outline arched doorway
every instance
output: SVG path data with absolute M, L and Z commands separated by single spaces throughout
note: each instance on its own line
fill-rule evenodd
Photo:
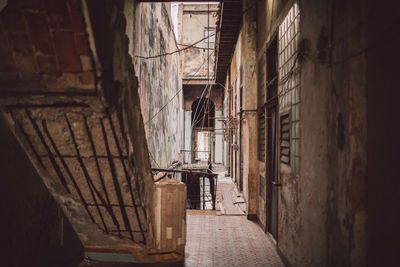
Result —
M 213 139 L 213 134 L 215 123 L 215 104 L 211 99 L 207 98 L 199 98 L 192 103 L 192 117 L 191 115 L 192 123 L 192 147 L 194 152 L 192 156 L 194 161 L 205 161 L 213 158 L 213 146 L 214 148 Z

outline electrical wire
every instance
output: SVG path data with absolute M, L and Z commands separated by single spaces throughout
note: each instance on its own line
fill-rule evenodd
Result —
M 158 167 L 158 168 L 162 168 L 160 166 L 155 159 L 150 150 L 149 148 L 148 150 L 149 154 L 151 158 Z
M 190 77 L 192 77 L 196 75 L 199 71 L 201 68 L 207 61 L 204 61 L 198 70 L 193 74 L 186 75 L 182 78 L 186 79 Z M 210 56 L 211 56 L 213 55 L 215 51 L 213 51 L 210 55 L 209 53 L 207 60 L 209 60 Z
M 166 56 L 172 55 L 183 51 L 189 49 L 193 47 L 195 47 L 195 45 L 213 36 L 219 31 L 217 29 L 214 33 L 210 34 L 207 36 L 188 46 L 181 49 L 176 50 L 174 51 L 161 54 L 152 56 L 145 56 L 137 55 L 133 56 L 136 58 L 145 59 L 152 59 L 161 57 Z
M 169 101 L 169 102 L 164 105 L 161 109 L 148 120 L 145 124 L 146 125 L 158 115 L 172 100 L 177 96 L 179 92 L 183 90 L 183 86 Z M 193 75 L 193 76 L 197 74 L 205 63 L 204 61 L 203 63 Z

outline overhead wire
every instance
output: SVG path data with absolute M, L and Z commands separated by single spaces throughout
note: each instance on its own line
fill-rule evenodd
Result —
M 180 92 L 183 90 L 183 86 L 180 90 L 178 90 L 176 94 L 161 108 L 160 109 L 157 113 L 152 116 L 145 124 L 146 125 L 151 121 L 166 107 L 178 94 Z M 204 65 L 206 61 L 196 70 L 197 71 L 193 74 L 192 74 L 193 76 L 197 74 L 203 66 Z
M 137 58 L 144 59 L 149 59 L 158 58 L 160 57 L 172 55 L 186 50 L 191 48 L 195 47 L 195 45 L 217 34 L 217 30 L 213 32 L 215 33 L 210 34 L 203 38 L 190 45 L 180 49 L 170 52 L 160 54 L 152 56 L 146 56 L 136 55 L 133 57 Z
M 178 90 L 174 96 L 162 107 L 145 123 L 145 126 L 153 120 L 163 109 L 169 105 L 172 101 L 183 89 L 183 86 L 182 88 Z M 151 158 L 159 168 L 161 168 L 157 161 L 156 162 L 155 158 L 149 150 L 149 154 Z M 204 61 L 192 76 L 196 75 L 201 69 L 206 62 L 207 61 Z M 209 60 L 209 57 L 213 54 L 209 54 L 207 60 Z M 207 86 L 206 87 L 207 89 Z

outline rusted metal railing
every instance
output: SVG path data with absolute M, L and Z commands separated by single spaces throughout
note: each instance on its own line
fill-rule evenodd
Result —
M 217 175 L 211 172 L 197 171 L 184 170 L 168 169 L 152 168 L 152 171 L 157 174 L 156 182 L 161 180 L 166 177 L 172 178 L 172 177 L 186 184 L 187 188 L 187 209 L 194 209 L 203 210 L 210 209 L 215 210 L 216 196 L 216 189 Z

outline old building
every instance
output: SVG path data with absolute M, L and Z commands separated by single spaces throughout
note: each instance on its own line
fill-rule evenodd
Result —
M 1 253 L 3 266 L 136 266 L 143 264 L 154 266 L 396 266 L 400 223 L 399 176 L 396 168 L 399 148 L 397 71 L 399 62 L 400 26 L 395 3 L 366 0 L 345 1 L 323 0 L 227 0 L 216 3 L 184 3 L 177 5 L 177 15 L 171 11 L 171 1 L 83 0 L 18 0 L 12 1 L 0 0 L 0 143 Z M 242 211 L 229 217 L 229 210 L 238 210 Z M 223 201 L 231 201 L 230 206 L 223 207 Z
M 230 173 L 244 193 L 247 203 L 248 217 L 257 220 L 261 226 L 277 243 L 277 247 L 290 266 L 377 266 L 380 258 L 388 264 L 395 259 L 385 253 L 393 250 L 395 236 L 399 236 L 398 231 L 389 226 L 398 221 L 399 206 L 385 203 L 381 196 L 394 193 L 386 192 L 379 184 L 381 180 L 399 190 L 399 183 L 394 180 L 396 171 L 391 167 L 383 167 L 383 158 L 392 162 L 393 148 L 399 146 L 397 141 L 385 148 L 387 127 L 380 123 L 393 116 L 391 112 L 394 102 L 385 102 L 380 95 L 384 86 L 394 82 L 389 74 L 381 76 L 384 72 L 391 73 L 398 54 L 393 45 L 399 42 L 398 36 L 389 42 L 383 36 L 394 34 L 395 13 L 381 18 L 387 7 L 379 7 L 371 1 L 267 1 L 243 1 L 241 24 L 235 16 L 234 1 L 225 1 L 218 33 L 216 78 L 219 82 L 224 84 L 228 107 L 227 121 L 232 124 L 229 142 L 233 149 L 229 150 Z M 377 168 L 382 168 L 385 177 L 378 175 Z M 378 40 L 376 34 L 382 30 L 382 39 Z M 378 223 L 380 216 L 388 221 Z M 235 40 L 229 39 L 231 35 L 237 36 Z M 224 60 L 220 66 L 220 54 Z
M 139 95 L 141 102 L 142 117 L 144 121 L 148 147 L 151 157 L 152 166 L 165 167 L 171 166 L 173 162 L 180 162 L 180 150 L 182 146 L 183 109 L 182 100 L 183 102 L 182 79 L 179 69 L 180 60 L 178 54 L 173 55 L 166 57 L 158 57 L 152 58 L 152 56 L 158 55 L 179 49 L 174 35 L 170 12 L 170 3 L 157 4 L 153 3 L 143 3 L 136 7 L 132 2 L 129 12 L 135 19 L 128 36 L 138 36 L 134 39 L 131 39 L 135 70 L 139 81 Z M 165 103 L 169 104 L 164 107 Z
M 211 161 L 217 163 L 222 163 L 223 159 L 223 126 L 221 121 L 223 108 L 222 99 L 223 90 L 219 85 L 214 82 L 215 51 L 216 29 L 218 5 L 214 4 L 209 5 L 205 4 L 187 4 L 179 4 L 178 19 L 179 46 L 183 50 L 181 56 L 181 66 L 184 100 L 184 108 L 185 112 L 184 121 L 184 131 L 183 162 L 188 164 L 200 161 L 207 161 L 209 157 Z

